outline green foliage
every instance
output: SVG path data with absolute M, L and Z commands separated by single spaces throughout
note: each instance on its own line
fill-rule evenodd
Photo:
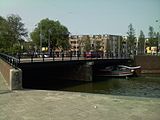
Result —
M 157 46 L 158 38 L 155 32 L 154 33 L 154 28 L 151 26 L 149 26 L 149 30 L 148 37 L 149 35 L 148 44 L 149 47 L 156 46 Z
M 50 20 L 47 18 L 42 20 L 36 25 L 38 25 L 31 34 L 30 34 L 33 41 L 37 46 L 40 46 L 40 38 L 42 41 L 42 46 L 47 47 L 50 41 L 51 48 L 54 49 L 59 48 L 64 49 L 64 50 L 69 48 L 69 34 L 68 30 L 65 26 L 61 25 L 59 21 Z
M 91 44 L 91 42 L 89 36 L 85 37 L 87 38 L 83 38 L 84 50 L 84 51 L 88 51 L 87 52 L 91 50 L 92 49 Z
M 129 31 L 128 29 L 127 35 L 128 34 L 127 38 L 128 50 L 130 53 L 130 54 L 134 55 L 132 54 L 135 54 L 135 46 L 136 48 L 135 44 L 136 40 L 135 34 L 135 30 L 132 25 L 131 23 L 128 27 Z
M 25 28 L 24 29 L 24 25 L 21 21 L 22 19 L 17 15 L 12 14 L 10 15 L 6 18 L 6 19 L 0 16 L 0 52 L 5 52 L 9 53 L 18 52 L 20 51 L 21 42 L 22 43 L 24 42 L 23 38 L 27 36 L 27 32 Z
M 95 45 L 94 49 L 95 51 L 99 51 L 102 46 L 101 45 L 101 41 L 95 41 Z
M 17 15 L 11 14 L 11 15 L 7 17 L 7 22 L 9 27 L 8 31 L 9 30 L 10 35 L 13 39 L 13 40 L 17 42 L 21 42 L 22 38 L 23 37 L 27 37 L 27 32 L 25 28 L 24 27 L 24 23 L 20 22 L 22 21 L 21 17 Z
M 10 38 L 7 36 L 8 30 L 7 32 L 7 27 L 8 25 L 6 19 L 4 19 L 4 18 L 0 16 L 0 49 L 3 51 L 5 51 L 6 48 L 10 46 L 9 41 L 8 39 Z
M 138 40 L 138 54 L 144 54 L 145 48 L 145 36 L 142 30 L 141 29 L 140 34 Z

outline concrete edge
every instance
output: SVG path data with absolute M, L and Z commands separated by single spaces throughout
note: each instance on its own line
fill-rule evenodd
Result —
M 21 69 L 17 69 L 14 68 L 10 69 L 10 81 L 9 79 L 10 83 L 9 89 L 12 90 L 17 90 L 22 89 L 22 70 Z

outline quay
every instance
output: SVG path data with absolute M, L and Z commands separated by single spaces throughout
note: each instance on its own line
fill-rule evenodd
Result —
M 160 98 L 150 98 L 136 97 L 122 96 L 118 96 L 98 94 L 94 94 L 74 92 L 53 91 L 39 90 L 32 90 L 28 89 L 9 91 L 5 85 L 2 75 L 0 75 L 0 110 L 1 108 L 0 116 L 0 120 L 159 120 L 160 116 L 159 117 L 160 109 Z

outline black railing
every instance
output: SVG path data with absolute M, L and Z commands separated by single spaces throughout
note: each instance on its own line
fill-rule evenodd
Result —
M 0 58 L 15 68 L 18 68 L 18 63 L 20 63 L 20 59 L 18 59 L 15 57 L 2 53 L 0 53 Z
M 84 53 L 82 54 L 78 52 L 79 53 L 75 54 L 71 52 L 68 53 L 64 52 L 58 52 L 60 53 L 53 52 L 52 54 L 44 53 L 17 53 L 14 57 L 9 55 L 3 54 L 5 53 L 0 53 L 0 58 L 2 59 L 14 67 L 17 68 L 17 67 L 19 63 L 32 62 L 39 62 L 56 61 L 65 61 L 82 60 L 90 60 L 107 59 L 130 59 L 131 57 L 124 55 L 126 56 L 110 55 L 102 53 L 93 53 L 95 54 Z
M 40 53 L 36 53 L 37 52 L 33 53 L 24 53 L 18 54 L 14 57 L 16 57 L 17 60 L 18 58 L 19 63 L 22 62 L 38 62 L 55 61 L 65 61 L 82 60 L 89 60 L 106 59 L 127 59 L 131 58 L 127 56 L 113 55 L 105 54 L 101 52 L 101 53 L 96 52 L 92 54 L 88 53 L 82 53 L 84 54 L 77 52 L 76 54 L 71 52 L 52 52 L 52 54 L 44 53 L 45 52 Z

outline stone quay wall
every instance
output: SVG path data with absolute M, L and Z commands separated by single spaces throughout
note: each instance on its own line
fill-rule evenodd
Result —
M 134 61 L 135 61 L 135 65 L 138 65 L 136 66 L 140 65 L 142 70 L 142 73 L 155 73 L 160 74 L 160 56 L 149 56 L 145 55 L 147 56 L 143 55 L 145 56 L 135 56 Z

